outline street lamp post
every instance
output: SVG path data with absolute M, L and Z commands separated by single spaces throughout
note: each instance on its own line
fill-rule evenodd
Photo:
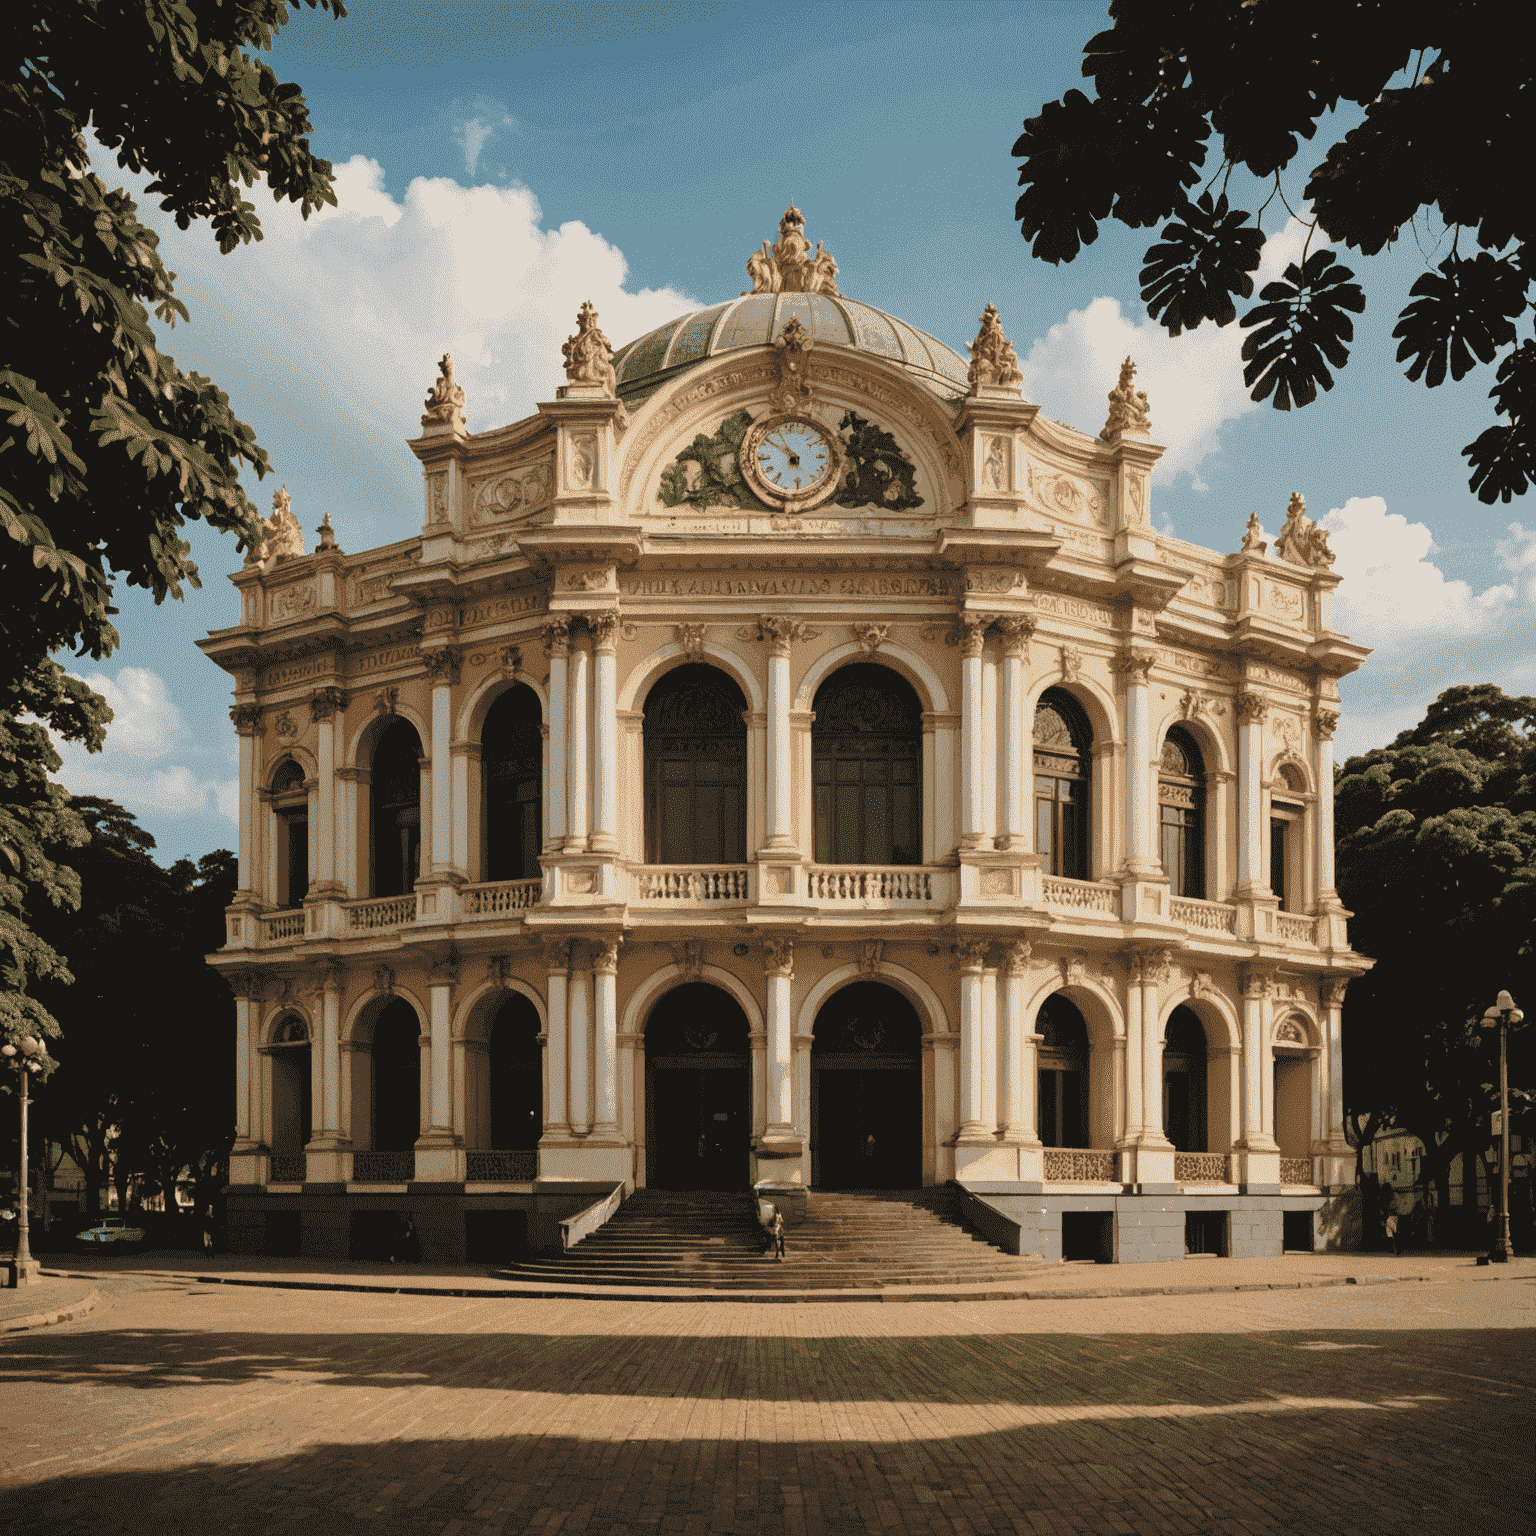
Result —
M 1509 1030 L 1523 1022 L 1524 1015 L 1506 989 L 1498 994 L 1496 1003 L 1485 1011 L 1482 1021 L 1483 1027 L 1499 1029 L 1500 1059 L 1499 1081 L 1500 1109 L 1500 1221 L 1497 1235 L 1484 1263 L 1505 1263 L 1512 1257 L 1509 1214 L 1509 1184 L 1510 1138 L 1507 1072 L 1507 1042 Z
M 19 1045 L 8 1043 L 0 1047 L 0 1057 L 17 1072 L 19 1083 L 20 1117 L 19 1190 L 17 1221 L 17 1245 L 15 1257 L 10 1266 L 12 1286 L 19 1287 L 38 1279 L 40 1264 L 31 1257 L 29 1248 L 28 1177 L 28 1124 L 30 1078 L 42 1072 L 47 1056 L 45 1043 L 31 1036 L 25 1036 Z

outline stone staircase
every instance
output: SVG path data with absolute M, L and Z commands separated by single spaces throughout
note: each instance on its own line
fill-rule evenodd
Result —
M 1005 1255 L 974 1234 L 958 1216 L 957 1192 L 949 1187 L 893 1192 L 813 1192 L 807 1196 L 805 1218 L 786 1234 L 786 1257 L 782 1263 L 764 1254 L 765 1240 L 753 1217 L 754 1201 L 750 1192 L 717 1193 L 637 1190 L 602 1228 L 564 1255 L 534 1257 L 497 1273 L 507 1279 L 564 1286 L 731 1291 L 866 1291 L 898 1286 L 947 1289 L 1019 1282 L 1040 1276 L 1039 1262 Z

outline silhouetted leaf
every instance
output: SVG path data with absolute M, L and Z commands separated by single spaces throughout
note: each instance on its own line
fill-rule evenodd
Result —
M 1461 451 L 1472 465 L 1471 487 L 1482 502 L 1490 505 L 1499 499 L 1507 503 L 1536 482 L 1536 433 L 1532 433 L 1536 415 L 1536 343 L 1526 340 L 1502 361 L 1491 396 L 1498 414 L 1509 417 L 1509 422 L 1491 427 Z
M 1229 212 L 1225 194 L 1215 203 L 1207 192 L 1195 203 L 1185 205 L 1182 222 L 1171 223 L 1162 230 L 1162 242 L 1148 250 L 1140 277 L 1142 298 L 1152 319 L 1161 321 L 1174 338 L 1209 318 L 1224 327 L 1237 317 L 1232 296 L 1252 297 L 1253 280 L 1250 274 L 1259 266 L 1263 243 L 1262 230 L 1248 223 L 1250 215 L 1241 210 Z
M 1406 376 L 1416 382 L 1422 375 L 1430 388 L 1443 383 L 1448 367 L 1452 378 L 1459 381 L 1477 362 L 1490 363 L 1500 348 L 1515 340 L 1515 320 L 1524 312 L 1526 281 L 1511 259 L 1500 260 L 1481 252 L 1469 262 L 1453 255 L 1442 262 L 1437 272 L 1422 275 L 1410 289 L 1414 300 L 1404 309 L 1393 335 L 1401 341 L 1396 360 L 1415 359 Z
M 1350 269 L 1337 265 L 1333 252 L 1324 249 L 1308 257 L 1302 266 L 1288 265 L 1281 281 L 1265 285 L 1260 296 L 1263 302 L 1242 318 L 1243 328 L 1258 327 L 1243 343 L 1244 379 L 1254 400 L 1261 403 L 1273 394 L 1275 409 L 1286 410 L 1312 402 L 1319 387 L 1330 391 L 1334 383 L 1327 364 L 1340 369 L 1348 362 L 1348 342 L 1353 339 L 1353 326 L 1344 311 L 1361 312 L 1366 300 Z

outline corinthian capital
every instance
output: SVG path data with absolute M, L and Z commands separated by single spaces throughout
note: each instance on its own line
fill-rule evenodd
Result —
M 966 612 L 959 616 L 958 642 L 963 657 L 972 658 L 981 656 L 985 647 L 986 635 L 996 616 L 989 614 Z
M 569 619 L 561 614 L 553 617 L 543 626 L 541 633 L 545 654 L 550 657 L 565 657 L 569 654 L 570 632 Z
M 762 941 L 764 953 L 765 975 L 793 978 L 793 940 L 788 937 L 764 937 Z
M 263 734 L 261 722 L 263 713 L 261 706 L 256 704 L 237 704 L 230 707 L 230 717 L 239 735 L 258 735 Z
M 1128 680 L 1144 686 L 1148 683 L 1151 671 L 1157 660 L 1155 653 L 1132 650 L 1128 650 L 1117 654 L 1110 664 L 1113 672 L 1127 676 Z
M 801 619 L 762 614 L 754 625 L 741 626 L 737 632 L 739 639 L 766 641 L 773 656 L 785 657 L 789 656 L 792 642 L 809 640 L 818 637 L 821 631 L 809 627 Z
M 347 693 L 337 686 L 327 686 L 315 690 L 311 696 L 310 702 L 312 721 L 319 722 L 332 719 L 339 710 L 345 709 L 347 702 Z
M 1262 722 L 1266 711 L 1267 702 L 1260 693 L 1245 691 L 1238 694 L 1235 701 L 1235 711 L 1239 722 L 1245 723 Z
M 422 652 L 422 659 L 428 679 L 433 686 L 455 685 L 460 680 L 461 654 L 456 647 L 446 646 Z
M 996 626 L 1002 638 L 1004 654 L 1008 656 L 1017 656 L 1027 660 L 1029 652 L 1029 641 L 1036 628 L 1036 621 L 1028 615 L 1006 615 L 996 620 Z
M 1341 716 L 1338 710 L 1318 709 L 1315 716 L 1315 726 L 1317 734 L 1321 740 L 1332 740 Z

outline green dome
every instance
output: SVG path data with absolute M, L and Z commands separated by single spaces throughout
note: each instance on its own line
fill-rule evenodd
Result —
M 713 355 L 771 343 L 792 319 L 798 319 L 820 345 L 830 344 L 864 350 L 897 363 L 943 399 L 963 394 L 968 386 L 968 363 L 948 346 L 872 306 L 844 297 L 818 293 L 755 293 L 679 317 L 618 350 L 614 357 L 619 396 L 632 404 L 648 396 L 668 380 Z

